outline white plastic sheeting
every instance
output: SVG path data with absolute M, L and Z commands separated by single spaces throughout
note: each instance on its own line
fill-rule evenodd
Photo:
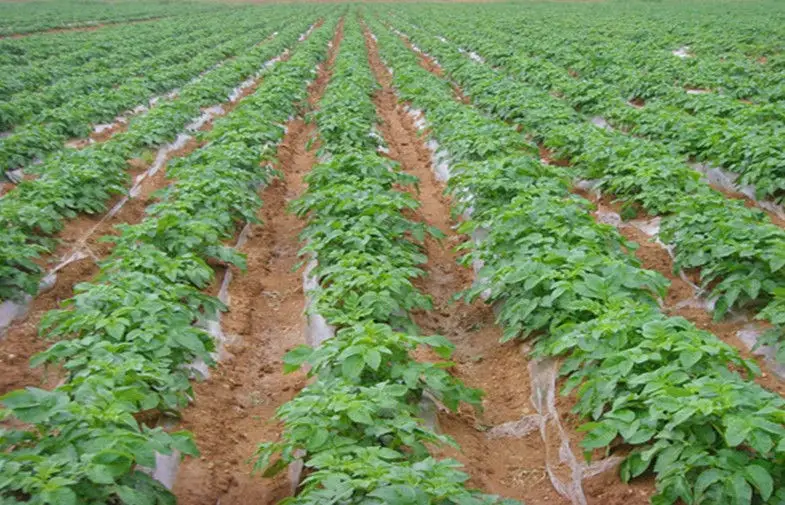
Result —
M 318 347 L 325 341 L 335 335 L 335 328 L 327 323 L 326 319 L 312 308 L 314 303 L 311 293 L 319 288 L 318 279 L 312 272 L 318 265 L 318 260 L 314 258 L 307 264 L 303 274 L 303 289 L 306 299 L 305 307 L 307 324 L 305 337 L 307 344 L 313 347 Z
M 770 212 L 779 218 L 785 220 L 785 211 L 782 205 L 777 204 L 768 200 L 758 200 L 756 197 L 756 188 L 751 185 L 740 185 L 735 182 L 739 179 L 739 175 L 711 165 L 702 163 L 690 163 L 691 167 L 702 174 L 704 179 L 710 184 L 725 191 L 741 193 L 752 201 L 757 206 L 763 210 Z
M 109 129 L 128 123 L 131 117 L 147 111 L 158 103 L 161 99 L 172 99 L 179 95 L 181 88 L 175 88 L 161 95 L 157 95 L 149 99 L 147 104 L 141 104 L 132 109 L 117 116 L 113 122 L 95 125 L 93 132 L 99 134 Z M 208 73 L 224 65 L 225 63 L 234 59 L 234 57 L 217 62 L 189 80 L 183 87 L 194 83 L 202 78 Z M 277 31 L 256 44 L 252 47 L 256 47 L 273 39 L 278 35 Z M 94 139 L 88 139 L 88 143 L 94 143 Z M 230 97 L 230 102 L 235 100 Z M 314 27 L 312 26 L 308 33 Z
M 750 350 L 765 361 L 768 369 L 780 379 L 785 381 L 785 366 L 777 361 L 776 356 L 776 350 L 772 346 L 764 345 L 758 346 L 758 341 L 766 330 L 757 323 L 749 322 L 744 327 L 735 334 L 744 344 Z
M 600 116 L 593 116 L 590 120 L 591 123 L 598 127 L 609 131 L 613 131 L 613 128 L 606 119 Z
M 178 451 L 174 451 L 171 455 L 156 454 L 156 465 L 153 469 L 149 469 L 151 475 L 169 489 L 173 487 L 180 464 L 181 456 Z M 219 362 L 229 356 L 224 346 L 231 340 L 223 331 L 221 325 L 221 314 L 217 313 L 217 319 L 206 321 L 205 328 L 216 341 L 216 350 L 212 357 Z M 231 269 L 226 269 L 217 297 L 223 303 L 228 307 L 230 303 L 228 288 L 233 276 Z M 235 248 L 239 249 L 246 243 L 251 226 L 250 224 L 246 224 L 238 236 Z M 191 369 L 205 377 L 209 376 L 209 370 L 201 359 L 191 364 Z M 265 63 L 260 72 L 272 64 L 280 60 L 285 53 Z M 313 29 L 313 24 L 300 40 L 304 40 Z M 230 97 L 239 97 L 240 93 L 235 94 L 237 87 Z M 192 125 L 199 123 L 204 117 L 204 115 Z M 169 423 L 172 421 L 164 419 L 163 423 Z M 206 121 L 201 122 L 202 126 Z

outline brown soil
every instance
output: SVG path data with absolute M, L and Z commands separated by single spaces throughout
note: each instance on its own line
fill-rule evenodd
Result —
M 131 25 L 155 21 L 162 19 L 170 16 L 160 16 L 151 18 L 129 21 L 123 21 L 100 23 L 89 25 L 64 28 L 54 28 L 30 32 L 0 36 L 0 40 L 5 39 L 17 39 L 32 36 L 49 35 L 54 34 L 80 32 L 89 32 L 98 30 L 107 27 L 121 25 Z
M 737 348 L 742 356 L 749 359 L 755 359 L 742 342 L 736 337 L 736 333 L 744 324 L 737 322 L 713 322 L 711 316 L 704 309 L 687 307 L 675 309 L 675 304 L 693 297 L 693 289 L 679 277 L 672 274 L 672 262 L 666 251 L 654 243 L 650 242 L 646 235 L 634 228 L 624 226 L 620 231 L 629 239 L 642 245 L 635 254 L 642 262 L 644 268 L 658 271 L 670 279 L 672 283 L 667 295 L 665 311 L 671 315 L 684 317 L 700 328 L 712 332 L 724 341 Z M 628 486 L 620 482 L 615 472 L 606 472 L 586 481 L 584 491 L 590 503 L 613 502 L 620 499 L 627 503 L 648 503 L 648 497 L 654 493 L 654 483 L 651 476 L 636 480 L 632 485 Z M 567 398 L 558 396 L 557 401 L 557 408 L 563 423 L 569 434 L 573 452 L 579 457 L 581 453 L 579 445 L 580 437 L 575 430 L 582 422 L 569 412 L 575 403 L 575 398 Z M 755 381 L 768 389 L 785 395 L 785 383 L 772 374 L 763 363 L 756 359 L 764 373 Z M 421 66 L 437 75 L 444 75 L 437 64 L 426 54 L 416 52 L 406 38 L 401 37 L 418 56 Z M 541 146 L 540 155 L 547 162 L 562 166 L 570 165 L 567 160 L 553 159 L 550 151 Z M 689 272 L 687 276 L 697 284 L 697 272 Z M 610 205 L 610 197 L 600 204 Z M 620 211 L 617 205 L 613 210 Z M 591 199 L 589 195 L 582 195 Z
M 115 121 L 109 127 L 104 129 L 100 132 L 93 131 L 88 138 L 95 142 L 105 142 L 117 134 L 123 132 L 127 131 L 129 124 L 129 120 L 136 115 L 130 112 L 124 113 L 122 119 Z M 83 144 L 89 145 L 90 141 L 86 140 L 82 140 L 80 146 Z
M 447 238 L 444 244 L 428 237 L 424 246 L 429 260 L 425 266 L 427 277 L 417 281 L 418 287 L 433 299 L 434 310 L 416 314 L 415 319 L 425 334 L 437 333 L 447 336 L 456 345 L 454 374 L 466 384 L 484 390 L 484 414 L 464 408 L 458 413 L 440 412 L 439 428 L 458 442 L 461 450 L 441 449 L 437 455 L 454 457 L 464 464 L 470 477 L 469 485 L 487 492 L 524 500 L 528 503 L 571 503 L 553 489 L 545 469 L 546 458 L 553 462 L 558 460 L 558 447 L 554 444 L 545 445 L 537 429 L 522 437 L 489 438 L 486 430 L 502 423 L 518 420 L 537 413 L 530 401 L 532 393 L 528 370 L 529 361 L 517 343 L 499 344 L 501 329 L 495 325 L 492 309 L 479 302 L 472 304 L 451 301 L 453 295 L 471 286 L 473 275 L 471 271 L 458 265 L 454 247 L 466 239 L 453 232 L 449 197 L 443 194 L 444 188 L 433 176 L 429 153 L 411 119 L 397 101 L 389 73 L 379 58 L 375 43 L 370 35 L 366 35 L 372 69 L 383 88 L 374 96 L 378 115 L 382 121 L 380 129 L 389 147 L 389 157 L 399 162 L 404 170 L 419 178 L 418 194 L 421 206 L 415 218 L 443 231 Z M 651 492 L 646 486 L 642 492 L 622 483 L 613 471 L 591 480 L 585 490 L 590 503 L 606 502 L 609 496 L 622 497 L 629 503 L 646 503 Z M 556 465 L 555 471 L 561 476 L 565 469 Z M 601 478 L 599 486 L 594 482 Z
M 105 214 L 97 215 L 81 215 L 68 223 L 58 235 L 60 242 L 54 253 L 43 259 L 40 263 L 45 269 L 54 268 L 61 259 L 77 251 L 83 251 L 88 257 L 69 263 L 59 270 L 53 288 L 34 297 L 27 316 L 11 324 L 5 337 L 0 342 L 0 363 L 4 371 L 0 378 L 0 394 L 22 387 L 31 386 L 54 386 L 60 375 L 56 373 L 46 377 L 42 368 L 30 369 L 29 360 L 34 354 L 47 348 L 52 342 L 38 336 L 38 327 L 43 315 L 50 310 L 58 308 L 61 302 L 73 296 L 73 287 L 78 283 L 87 281 L 98 273 L 97 261 L 106 257 L 111 251 L 113 244 L 99 241 L 101 237 L 117 235 L 115 226 L 123 223 L 132 224 L 139 223 L 144 217 L 146 207 L 153 202 L 152 194 L 168 184 L 164 167 L 155 176 L 145 179 L 140 187 L 141 191 L 138 196 L 127 201 L 118 213 L 110 218 L 105 218 Z M 144 171 L 136 160 L 132 164 L 131 176 L 134 177 Z M 194 148 L 173 153 L 170 157 L 185 156 Z M 114 197 L 108 208 L 119 202 L 120 197 Z
M 427 53 L 417 50 L 407 36 L 399 36 L 405 45 L 416 54 L 420 65 L 425 69 L 437 76 L 446 80 L 447 78 L 441 66 L 431 57 Z M 452 88 L 457 100 L 464 104 L 470 105 L 471 101 L 460 86 L 452 80 L 448 81 Z
M 230 285 L 230 310 L 224 317 L 222 327 L 232 342 L 228 347 L 230 357 L 213 370 L 209 380 L 195 385 L 196 401 L 183 412 L 182 427 L 193 432 L 202 453 L 200 458 L 186 460 L 180 468 L 174 490 L 181 505 L 214 505 L 218 503 L 255 504 L 274 504 L 292 493 L 285 472 L 271 481 L 250 473 L 250 460 L 259 442 L 275 440 L 283 427 L 272 419 L 277 408 L 292 398 L 306 383 L 302 373 L 282 375 L 282 358 L 289 349 L 305 342 L 304 297 L 300 275 L 291 269 L 298 263 L 299 235 L 305 223 L 286 211 L 287 204 L 305 191 L 304 177 L 316 162 L 315 145 L 308 145 L 315 135 L 315 126 L 299 118 L 288 122 L 287 133 L 278 151 L 279 166 L 284 178 L 277 180 L 262 192 L 265 205 L 260 214 L 264 225 L 254 225 L 242 252 L 247 254 L 248 272 L 239 274 Z M 310 87 L 307 109 L 312 109 L 324 93 L 342 36 L 342 26 L 338 27 L 327 61 L 320 66 L 317 78 Z
M 635 97 L 629 101 L 630 104 L 638 108 L 644 107 L 645 105 L 645 101 L 643 98 L 639 97 Z
M 83 149 L 95 143 L 105 142 L 120 133 L 127 131 L 131 119 L 146 112 L 136 112 L 132 109 L 124 112 L 106 128 L 100 132 L 92 131 L 87 138 L 72 138 L 65 142 L 66 147 L 77 149 Z M 225 111 L 224 115 L 230 111 L 245 97 L 254 92 L 263 79 L 261 77 L 256 79 L 252 85 L 247 88 L 243 89 L 234 101 L 228 101 L 222 104 Z M 261 45 L 273 39 L 275 35 L 271 35 L 255 44 L 254 47 Z M 219 64 L 224 65 L 236 59 L 236 56 L 222 60 Z M 318 28 L 323 22 L 322 18 L 315 23 Z M 281 60 L 287 59 L 289 53 L 285 53 Z M 0 197 L 3 193 L 3 189 L 0 185 Z M 176 99 L 180 93 L 171 96 Z

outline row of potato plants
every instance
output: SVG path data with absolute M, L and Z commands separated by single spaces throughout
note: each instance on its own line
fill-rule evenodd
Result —
M 19 130 L 21 126 L 33 122 L 37 123 L 58 122 L 65 135 L 77 136 L 93 122 L 100 122 L 114 117 L 118 113 L 107 106 L 134 105 L 155 93 L 174 88 L 195 74 L 181 75 L 184 70 L 206 68 L 212 63 L 211 56 L 216 60 L 225 57 L 219 46 L 225 46 L 231 55 L 232 49 L 238 50 L 265 37 L 268 23 L 238 16 L 234 19 L 205 17 L 201 20 L 177 23 L 162 23 L 147 39 L 127 41 L 112 51 L 111 57 L 94 59 L 81 65 L 77 63 L 70 67 L 75 75 L 39 89 L 16 93 L 4 99 L 0 107 L 0 131 Z M 232 28 L 223 39 L 217 37 L 216 28 L 221 22 L 228 23 Z M 19 72 L 18 76 L 11 74 L 6 78 L 29 82 L 27 72 Z M 83 101 L 99 99 L 92 109 L 76 107 Z M 148 90 L 144 96 L 135 96 L 129 90 Z M 196 60 L 193 64 L 183 61 L 186 54 L 194 56 Z M 243 45 L 227 44 L 241 39 L 240 35 L 246 35 Z M 58 66 L 47 68 L 56 75 Z M 246 31 L 252 31 L 252 37 L 247 37 Z M 241 30 L 233 30 L 239 24 Z
M 33 91 L 53 84 L 59 80 L 78 76 L 83 72 L 89 72 L 126 65 L 131 54 L 163 41 L 174 22 L 167 19 L 136 25 L 121 25 L 93 32 L 77 32 L 39 37 L 0 40 L 0 99 L 7 100 L 15 94 L 24 91 Z M 196 28 L 216 16 L 200 13 L 183 16 L 180 22 Z
M 658 238 L 674 248 L 674 271 L 700 268 L 701 284 L 708 297 L 714 301 L 713 310 L 715 319 L 722 319 L 731 309 L 742 308 L 754 311 L 758 318 L 773 325 L 759 341 L 759 345 L 770 344 L 776 346 L 778 361 L 785 362 L 785 347 L 782 343 L 785 323 L 785 231 L 776 225 L 760 210 L 746 206 L 742 200 L 730 199 L 700 180 L 700 176 L 665 146 L 617 131 L 600 128 L 586 121 L 565 102 L 536 87 L 508 77 L 484 64 L 472 60 L 453 46 L 412 27 L 416 40 L 440 62 L 471 96 L 474 104 L 497 117 L 521 125 L 535 139 L 554 151 L 557 156 L 570 160 L 581 176 L 597 180 L 599 188 L 626 203 L 626 217 L 633 217 L 640 207 L 649 214 L 663 216 Z
M 20 125 L 0 140 L 0 170 L 4 171 L 26 166 L 48 153 L 62 148 L 66 139 L 88 137 L 96 123 L 112 121 L 118 114 L 145 103 L 156 94 L 168 92 L 185 83 L 224 60 L 243 51 L 269 37 L 275 27 L 282 23 L 281 19 L 258 21 L 245 19 L 245 23 L 239 20 L 231 26 L 238 29 L 216 30 L 220 23 L 185 36 L 182 45 L 178 45 L 128 66 L 118 72 L 111 71 L 99 72 L 105 79 L 81 86 L 76 82 L 74 88 L 61 89 L 57 85 L 50 92 L 55 101 L 52 107 L 41 95 L 49 95 L 49 91 L 16 97 L 0 110 L 0 115 L 11 121 L 19 121 Z M 184 55 L 194 55 L 188 59 Z
M 29 33 L 58 28 L 70 28 L 100 24 L 150 20 L 155 18 L 181 15 L 185 9 L 189 12 L 200 11 L 217 11 L 226 7 L 207 4 L 190 4 L 185 8 L 182 4 L 149 2 L 125 2 L 109 4 L 101 3 L 86 3 L 75 1 L 49 1 L 27 4 L 0 4 L 0 36 Z
M 77 285 L 74 297 L 65 302 L 63 308 L 46 313 L 40 329 L 45 337 L 59 340 L 32 360 L 33 365 L 58 364 L 66 372 L 65 382 L 51 391 L 30 387 L 3 395 L 0 418 L 17 421 L 0 433 L 0 495 L 4 503 L 68 505 L 87 503 L 123 503 L 129 505 L 159 505 L 175 503 L 172 494 L 142 469 L 155 466 L 155 453 L 170 454 L 174 449 L 191 456 L 199 453 L 188 432 L 169 432 L 147 425 L 161 415 L 174 415 L 194 397 L 189 381 L 200 374 L 189 365 L 199 360 L 212 365 L 216 343 L 203 325 L 225 308 L 219 300 L 203 292 L 215 278 L 211 263 L 218 262 L 244 268 L 244 256 L 225 244 L 244 222 L 258 222 L 257 212 L 262 203 L 256 188 L 273 177 L 272 163 L 285 131 L 282 125 L 306 96 L 306 82 L 325 53 L 333 18 L 308 38 L 287 61 L 275 64 L 255 93 L 244 99 L 230 114 L 216 121 L 212 130 L 200 137 L 208 144 L 171 165 L 168 176 L 175 179 L 148 208 L 145 219 L 137 225 L 120 225 L 113 252 L 101 265 L 101 271 L 93 281 Z
M 433 33 L 438 33 L 470 49 L 481 51 L 481 55 L 513 77 L 527 83 L 545 88 L 558 95 L 582 114 L 603 117 L 612 125 L 630 134 L 662 141 L 682 155 L 700 162 L 709 163 L 739 175 L 739 184 L 754 186 L 757 198 L 762 199 L 769 198 L 781 203 L 785 197 L 785 152 L 781 147 L 785 141 L 785 131 L 781 126 L 783 117 L 781 108 L 777 105 L 761 108 L 748 107 L 745 112 L 726 117 L 684 110 L 667 99 L 652 99 L 642 107 L 633 106 L 620 94 L 615 82 L 607 82 L 582 74 L 577 77 L 571 75 L 569 69 L 552 62 L 529 56 L 525 51 L 528 41 L 523 41 L 513 33 L 508 35 L 491 19 L 487 19 L 486 29 L 480 31 L 477 37 L 469 37 L 464 26 L 431 19 L 421 24 Z M 563 46 L 559 46 L 551 52 L 569 51 Z
M 464 294 L 469 301 L 487 293 L 487 301 L 495 305 L 505 339 L 533 340 L 535 358 L 560 357 L 564 394 L 575 394 L 574 412 L 588 421 L 578 429 L 586 433 L 581 443 L 589 458 L 598 448 L 625 454 L 620 473 L 624 481 L 653 471 L 658 490 L 651 503 L 725 504 L 780 503 L 785 499 L 785 477 L 781 463 L 785 454 L 785 401 L 750 380 L 759 372 L 753 362 L 744 360 L 735 349 L 682 318 L 664 316 L 657 305 L 668 284 L 660 274 L 643 269 L 632 253 L 637 245 L 625 240 L 614 227 L 593 221 L 590 202 L 570 192 L 570 173 L 561 167 L 544 164 L 538 159 L 536 146 L 527 142 L 515 129 L 455 100 L 451 85 L 420 67 L 414 53 L 377 21 L 373 26 L 384 60 L 393 70 L 393 82 L 402 100 L 424 111 L 428 133 L 449 153 L 451 175 L 448 185 L 457 212 L 469 216 L 459 229 L 466 234 L 483 229 L 488 238 L 466 242 L 464 263 L 483 262 L 477 285 Z
M 81 150 L 67 149 L 46 159 L 39 169 L 40 177 L 20 183 L 0 200 L 0 225 L 5 231 L 0 238 L 0 300 L 17 299 L 25 293 L 36 294 L 43 270 L 34 260 L 41 254 L 52 250 L 55 244 L 51 236 L 61 230 L 66 220 L 73 218 L 80 213 L 94 214 L 104 212 L 111 196 L 127 193 L 128 180 L 128 160 L 151 148 L 170 142 L 192 121 L 198 117 L 202 108 L 224 101 L 237 85 L 260 70 L 263 64 L 293 45 L 315 17 L 312 13 L 296 21 L 287 20 L 288 24 L 274 39 L 254 47 L 183 87 L 176 98 L 162 100 L 145 114 L 132 118 L 126 131 L 116 134 L 108 141 L 91 145 Z
M 270 477 L 301 457 L 307 470 L 299 494 L 283 501 L 290 504 L 398 504 L 431 503 L 462 505 L 515 503 L 465 489 L 466 477 L 455 460 L 430 457 L 429 446 L 455 443 L 424 425 L 417 408 L 425 394 L 432 395 L 454 411 L 462 401 L 479 408 L 481 393 L 469 388 L 446 372 L 450 362 L 418 362 L 410 355 L 418 348 L 429 348 L 446 360 L 453 346 L 442 336 L 421 336 L 411 317 L 411 310 L 430 310 L 432 301 L 415 287 L 412 280 L 425 274 L 420 266 L 426 259 L 420 246 L 425 235 L 436 232 L 402 215 L 419 207 L 414 195 L 403 190 L 416 184 L 416 178 L 401 172 L 399 166 L 377 152 L 380 140 L 375 128 L 375 108 L 370 96 L 377 86 L 370 69 L 358 20 L 349 16 L 328 87 L 313 118 L 318 126 L 320 161 L 306 178 L 309 190 L 292 205 L 292 210 L 309 221 L 301 236 L 306 243 L 301 252 L 319 263 L 312 273 L 318 278 L 319 288 L 310 292 L 312 309 L 337 328 L 336 334 L 315 348 L 300 345 L 285 356 L 286 371 L 293 371 L 307 364 L 314 381 L 276 412 L 285 425 L 280 441 L 261 444 L 255 467 Z

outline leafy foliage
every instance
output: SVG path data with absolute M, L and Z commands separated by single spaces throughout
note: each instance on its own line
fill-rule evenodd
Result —
M 302 235 L 306 242 L 301 252 L 319 261 L 313 272 L 320 287 L 310 293 L 313 309 L 339 330 L 316 349 L 300 345 L 285 356 L 285 371 L 293 371 L 307 363 L 315 381 L 276 412 L 285 427 L 280 440 L 260 444 L 254 468 L 270 477 L 301 457 L 309 471 L 299 494 L 281 503 L 312 504 L 333 501 L 349 504 L 427 504 L 434 503 L 474 505 L 513 503 L 465 489 L 466 475 L 458 470 L 459 464 L 451 459 L 437 460 L 429 456 L 428 445 L 455 443 L 448 437 L 436 434 L 418 418 L 420 403 L 426 396 L 437 399 L 454 412 L 462 402 L 480 408 L 481 392 L 467 387 L 447 372 L 451 362 L 416 362 L 411 355 L 419 347 L 428 347 L 447 360 L 453 347 L 443 336 L 420 337 L 409 313 L 430 308 L 430 300 L 416 289 L 411 280 L 423 274 L 419 266 L 426 259 L 419 246 L 426 234 L 440 235 L 404 216 L 418 207 L 416 199 L 401 190 L 417 181 L 375 152 L 380 140 L 374 129 L 375 111 L 371 96 L 376 84 L 370 70 L 358 21 L 347 17 L 339 52 L 332 69 L 332 77 L 314 117 L 321 141 L 321 161 L 307 177 L 308 192 L 292 204 L 292 210 L 309 221 Z
M 290 23 L 274 39 L 246 50 L 231 61 L 210 70 L 185 85 L 176 96 L 161 100 L 145 114 L 132 118 L 126 131 L 120 132 L 107 141 L 89 146 L 80 150 L 66 149 L 49 156 L 36 168 L 41 176 L 21 183 L 0 200 L 0 227 L 10 231 L 10 239 L 2 244 L 3 253 L 0 257 L 0 299 L 18 298 L 25 292 L 33 294 L 41 276 L 41 269 L 30 267 L 30 261 L 54 243 L 48 238 L 62 229 L 65 220 L 74 218 L 78 213 L 96 214 L 105 211 L 107 203 L 112 196 L 125 193 L 128 180 L 128 159 L 139 155 L 144 149 L 156 147 L 174 140 L 187 124 L 199 116 L 203 107 L 222 102 L 241 81 L 256 74 L 262 64 L 283 52 L 308 27 L 309 21 L 303 18 L 299 23 Z M 229 139 L 227 131 L 222 130 L 228 145 L 217 154 L 226 170 L 231 170 L 231 164 L 238 163 L 246 167 L 249 160 L 258 159 L 257 147 L 250 145 L 241 150 L 242 137 Z M 256 133 L 259 147 L 267 145 L 266 141 L 275 138 L 281 132 L 267 128 L 263 133 Z M 236 52 L 250 44 L 250 39 L 241 38 L 232 42 Z M 12 237 L 22 234 L 27 237 L 26 242 Z M 40 150 L 42 144 L 36 141 L 29 144 Z M 247 37 L 258 40 L 258 33 L 250 33 Z M 230 219 L 235 215 L 226 215 L 223 219 Z M 55 143 L 61 146 L 62 138 Z M 228 197 L 238 197 L 234 192 Z M 287 13 L 283 17 L 288 24 Z
M 416 55 L 378 21 L 373 24 L 383 58 L 393 69 L 393 81 L 404 100 L 424 110 L 429 134 L 447 151 L 451 163 L 449 189 L 465 221 L 460 230 L 475 237 L 463 245 L 466 263 L 482 264 L 477 285 L 465 294 L 471 299 L 483 295 L 494 305 L 506 339 L 527 337 L 533 340 L 535 357 L 561 357 L 565 391 L 576 394 L 575 413 L 585 419 L 583 445 L 588 458 L 601 448 L 608 452 L 623 444 L 635 448 L 625 459 L 620 472 L 626 480 L 650 471 L 655 474 L 658 493 L 651 499 L 653 503 L 725 504 L 778 503 L 785 497 L 785 477 L 779 465 L 785 445 L 785 405 L 779 395 L 766 391 L 749 379 L 760 373 L 754 363 L 744 360 L 735 349 L 683 319 L 663 316 L 657 303 L 667 284 L 659 274 L 642 269 L 631 253 L 635 245 L 625 241 L 614 228 L 593 222 L 590 202 L 569 193 L 569 170 L 543 164 L 514 142 L 500 143 L 494 152 L 479 160 L 462 150 L 464 143 L 441 131 L 462 130 L 462 137 L 481 137 L 488 128 L 502 128 L 503 123 L 486 117 L 458 123 L 459 115 L 444 112 L 463 105 L 457 102 L 450 87 L 419 66 Z M 428 34 L 412 27 L 417 45 L 435 53 L 443 70 L 456 79 L 482 108 L 510 120 L 513 111 L 537 106 L 502 76 Z M 564 115 L 551 116 L 540 111 L 526 117 L 548 133 L 560 128 L 559 147 L 566 150 L 581 148 L 583 127 L 561 128 Z M 684 211 L 675 216 L 694 217 L 692 228 L 696 242 L 704 231 L 695 232 L 696 223 L 707 223 L 705 217 Z M 687 177 L 684 188 L 696 188 L 696 178 Z M 552 131 L 546 127 L 550 120 L 557 125 Z
M 60 340 L 34 358 L 33 364 L 59 364 L 67 371 L 67 380 L 51 392 L 32 388 L 8 393 L 0 399 L 3 419 L 14 420 L 0 434 L 0 496 L 4 503 L 68 504 L 87 503 L 174 504 L 174 496 L 141 469 L 155 465 L 155 453 L 193 455 L 199 454 L 190 434 L 147 427 L 142 420 L 166 414 L 175 415 L 194 396 L 189 381 L 199 373 L 190 366 L 196 360 L 211 364 L 215 343 L 203 325 L 225 306 L 202 291 L 214 276 L 206 261 L 215 259 L 243 267 L 243 257 L 223 244 L 242 222 L 254 220 L 261 203 L 255 189 L 273 176 L 269 167 L 275 147 L 284 136 L 280 126 L 306 95 L 306 82 L 325 52 L 334 16 L 293 53 L 289 60 L 271 67 L 263 84 L 204 135 L 205 145 L 177 164 L 168 175 L 177 179 L 148 209 L 145 219 L 138 225 L 120 227 L 116 245 L 94 282 L 77 285 L 75 296 L 45 316 L 40 330 L 47 337 Z

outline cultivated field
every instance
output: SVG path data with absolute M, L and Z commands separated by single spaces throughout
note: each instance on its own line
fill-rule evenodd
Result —
M 785 504 L 785 15 L 785 3 L 771 1 L 555 2 L 452 4 L 318 3 L 272 4 L 48 0 L 0 4 L 0 504 L 61 505 L 298 505 Z

